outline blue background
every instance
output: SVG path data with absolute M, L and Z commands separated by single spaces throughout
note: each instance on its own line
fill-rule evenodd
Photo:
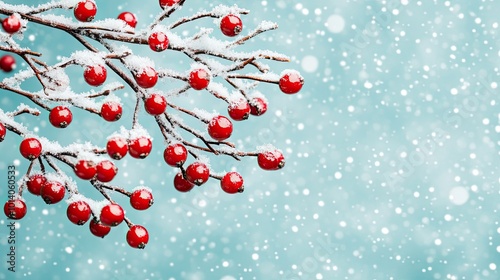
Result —
M 151 238 L 145 250 L 134 250 L 125 243 L 126 225 L 121 225 L 102 240 L 90 235 L 87 226 L 77 227 L 66 220 L 66 203 L 49 206 L 27 192 L 25 198 L 30 210 L 16 231 L 17 251 L 17 272 L 9 273 L 6 263 L 7 241 L 6 218 L 1 218 L 2 279 L 220 279 L 499 279 L 497 268 L 500 262 L 499 191 L 499 146 L 498 67 L 499 63 L 498 14 L 500 2 L 496 1 L 297 1 L 188 1 L 177 16 L 185 16 L 218 4 L 237 5 L 252 12 L 243 18 L 247 32 L 263 20 L 277 21 L 280 29 L 258 36 L 240 50 L 269 49 L 289 55 L 292 63 L 268 63 L 276 74 L 289 67 L 301 71 L 307 83 L 299 94 L 292 96 L 283 95 L 274 84 L 258 86 L 270 101 L 269 111 L 261 117 L 235 124 L 234 140 L 247 151 L 268 142 L 282 149 L 287 159 L 286 168 L 276 172 L 266 172 L 258 168 L 254 158 L 236 162 L 230 158 L 212 158 L 212 167 L 220 172 L 235 167 L 245 178 L 245 193 L 236 195 L 223 194 L 215 179 L 187 194 L 176 193 L 171 184 L 175 171 L 162 162 L 163 141 L 151 118 L 141 113 L 140 120 L 154 138 L 154 153 L 145 160 L 124 159 L 117 163 L 121 173 L 113 182 L 128 189 L 144 184 L 153 189 L 156 203 L 150 210 L 140 212 L 127 208 L 131 220 L 148 228 Z M 126 113 L 118 123 L 108 124 L 96 117 L 77 110 L 73 124 L 63 131 L 48 126 L 46 111 L 40 117 L 24 116 L 18 118 L 31 129 L 38 128 L 41 134 L 65 144 L 89 141 L 104 147 L 106 137 L 121 126 L 130 127 L 133 102 L 131 90 L 119 91 Z M 69 36 L 30 23 L 22 44 L 44 54 L 43 59 L 52 63 L 80 48 Z M 125 10 L 136 12 L 140 29 L 160 10 L 156 1 L 126 2 L 97 1 L 99 9 L 97 19 L 112 17 Z M 1 146 L 0 179 L 5 186 L 8 165 L 15 164 L 21 178 L 28 166 L 18 153 L 19 137 L 10 133 Z M 146 45 L 133 49 L 137 55 L 152 55 L 157 65 L 182 71 L 189 70 L 189 58 L 172 53 L 152 54 Z M 182 105 L 224 112 L 225 105 L 204 92 L 189 92 L 189 100 L 178 100 Z M 4 91 L 0 95 L 1 109 L 10 110 L 26 100 Z M 74 90 L 89 90 L 81 77 L 81 68 L 68 68 Z M 201 20 L 185 29 L 191 36 L 200 27 L 216 27 L 212 20 Z M 99 198 L 88 183 L 77 181 L 81 192 L 91 197 Z M 1 187 L 0 196 L 6 199 L 6 186 Z M 168 90 L 169 84 L 164 82 L 157 85 Z M 116 200 L 126 205 L 127 201 L 115 195 Z M 34 82 L 25 86 L 37 88 Z

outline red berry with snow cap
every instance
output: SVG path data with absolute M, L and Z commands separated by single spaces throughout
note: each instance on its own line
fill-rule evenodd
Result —
M 303 78 L 298 72 L 294 71 L 288 73 L 286 73 L 280 78 L 279 82 L 279 86 L 282 92 L 288 94 L 294 94 L 300 91 L 304 83 L 304 79 Z
M 70 109 L 64 106 L 56 106 L 50 111 L 49 116 L 49 120 L 52 125 L 57 128 L 64 128 L 68 126 L 72 121 L 72 113 Z
M 152 149 L 152 144 L 151 140 L 147 137 L 142 136 L 137 138 L 130 140 L 129 145 L 129 154 L 134 158 L 142 159 L 147 157 L 150 153 Z
M 166 50 L 168 47 L 169 41 L 167 35 L 166 35 L 162 32 L 158 31 L 151 34 L 148 38 L 148 43 L 151 49 L 156 52 L 160 52 Z
M 97 12 L 97 8 L 94 2 L 89 0 L 85 0 L 78 3 L 77 4 L 74 8 L 74 15 L 77 20 L 81 22 L 89 22 L 93 20 Z
M 67 210 L 67 216 L 69 220 L 73 223 L 77 225 L 82 225 L 84 224 L 90 219 L 91 215 L 91 209 L 88 203 L 84 201 L 76 201 L 69 204 Z
M 191 87 L 196 90 L 202 90 L 208 87 L 208 86 L 210 82 L 210 76 L 206 70 L 204 69 L 196 69 L 192 71 L 191 70 L 188 82 Z
M 108 102 L 103 103 L 101 107 L 101 115 L 103 119 L 109 122 L 113 122 L 118 120 L 121 118 L 123 110 L 121 104 L 117 102 L 112 101 L 108 101 Z
M 228 107 L 228 113 L 231 118 L 236 121 L 239 121 L 246 120 L 249 116 L 251 112 L 251 107 L 249 103 L 244 99 L 240 99 L 235 102 L 230 103 Z
M 107 72 L 106 68 L 102 65 L 90 65 L 92 66 L 87 66 L 84 72 L 84 79 L 89 85 L 94 86 L 99 86 L 103 84 L 106 80 L 107 76 Z
M 97 164 L 96 171 L 96 179 L 101 182 L 105 182 L 104 183 L 112 181 L 113 179 L 116 175 L 118 171 L 117 167 L 114 164 L 114 163 L 108 160 L 103 160 Z
M 97 169 L 95 163 L 91 161 L 87 160 L 80 160 L 75 164 L 74 169 L 74 171 L 77 176 L 81 179 L 85 180 L 89 180 L 93 179 L 97 172 Z
M 117 18 L 123 20 L 125 23 L 133 28 L 135 28 L 137 23 L 137 20 L 135 14 L 128 12 L 123 12 L 119 14 Z
M 164 151 L 164 159 L 166 163 L 170 166 L 175 167 L 179 167 L 183 165 L 187 158 L 188 154 L 188 152 L 184 145 L 180 144 L 181 143 L 176 143 L 174 144 L 169 144 Z
M 148 114 L 153 115 L 160 115 L 164 113 L 166 109 L 167 105 L 167 103 L 165 97 L 159 94 L 152 94 L 146 98 L 144 102 L 145 109 Z
M 206 164 L 205 164 L 201 162 L 195 162 L 191 164 L 186 168 L 186 179 L 190 182 L 194 184 L 199 186 L 206 182 L 209 178 L 210 171 L 209 170 Z
M 244 191 L 243 180 L 242 176 L 237 172 L 227 172 L 222 178 L 220 183 L 223 191 L 230 194 L 239 193 L 240 193 Z
M 262 169 L 267 170 L 277 170 L 282 168 L 285 164 L 285 160 L 283 155 L 280 151 L 276 150 L 268 150 L 270 151 L 265 151 L 258 154 L 258 164 Z
M 43 186 L 41 190 L 41 196 L 45 203 L 50 204 L 55 204 L 59 202 L 64 198 L 65 194 L 65 186 L 59 182 L 55 181 L 47 181 Z
M 4 206 L 4 212 L 6 216 L 10 219 L 18 220 L 23 218 L 26 215 L 27 211 L 27 207 L 25 203 L 25 202 L 20 199 L 13 199 L 7 201 Z
M 263 115 L 267 110 L 267 103 L 263 98 L 257 97 L 255 98 L 253 98 L 250 103 L 251 109 L 250 115 L 251 114 L 257 116 Z
M 139 189 L 134 191 L 130 197 L 130 203 L 133 208 L 137 210 L 145 210 L 149 208 L 154 202 L 153 196 L 151 192 L 149 190 L 145 189 Z
M 108 155 L 112 158 L 116 160 L 122 159 L 127 153 L 129 148 L 128 145 L 127 140 L 124 139 L 120 137 L 114 137 L 110 139 L 109 139 L 107 143 L 106 148 Z
M 109 226 L 116 226 L 123 222 L 125 215 L 123 208 L 120 205 L 112 203 L 107 205 L 102 208 L 100 216 L 100 220 L 102 224 Z
M 227 36 L 232 37 L 236 36 L 242 31 L 243 27 L 241 19 L 237 16 L 232 14 L 231 14 L 224 16 L 221 20 L 220 24 L 220 28 L 223 34 Z
M 218 141 L 222 141 L 230 137 L 232 133 L 233 129 L 233 125 L 229 119 L 223 116 L 217 116 L 213 118 L 212 118 L 208 125 L 208 132 L 210 136 L 214 139 Z
M 21 28 L 21 22 L 18 16 L 16 15 L 10 15 L 9 17 L 5 18 L 2 22 L 2 26 L 5 32 L 11 34 L 18 32 Z
M 138 85 L 142 88 L 151 88 L 155 86 L 158 80 L 158 75 L 155 69 L 151 67 L 147 66 L 136 73 L 135 72 L 134 77 Z
M 42 146 L 40 142 L 35 138 L 25 138 L 20 144 L 20 152 L 23 157 L 29 160 L 33 160 L 39 157 L 42 151 Z

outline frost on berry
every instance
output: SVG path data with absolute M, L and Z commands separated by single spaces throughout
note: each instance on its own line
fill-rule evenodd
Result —
M 226 192 L 227 193 L 232 194 L 240 192 L 240 193 L 244 191 L 243 180 L 242 176 L 237 172 L 228 172 L 221 178 L 221 182 L 220 182 L 222 190 Z
M 133 208 L 137 210 L 145 210 L 149 208 L 149 207 L 153 205 L 154 201 L 152 193 L 150 189 L 142 187 L 139 187 L 134 190 L 130 197 L 130 203 Z
M 78 2 L 76 6 L 74 8 L 74 15 L 77 20 L 83 22 L 89 22 L 93 20 L 97 12 L 97 7 L 95 3 L 93 1 L 89 0 L 83 0 L 85 1 Z
M 277 170 L 283 168 L 285 165 L 285 159 L 282 153 L 278 150 L 274 148 L 265 147 L 262 151 L 259 152 L 257 159 L 258 157 L 258 164 L 262 169 L 267 170 Z
M 230 37 L 233 37 L 237 35 L 242 31 L 243 27 L 243 25 L 241 19 L 237 15 L 229 14 L 231 15 L 227 15 L 222 18 L 220 24 L 220 28 L 223 34 Z
M 66 191 L 65 186 L 61 183 L 57 181 L 48 181 L 46 182 L 45 182 L 41 189 L 41 196 L 44 201 L 48 204 L 54 204 L 59 202 L 64 198 Z
M 208 166 L 205 163 L 201 162 L 195 162 L 191 164 L 186 168 L 186 179 L 190 182 L 194 184 L 199 186 L 203 184 L 208 180 L 210 173 Z
M 281 91 L 287 94 L 294 94 L 300 91 L 304 83 L 304 80 L 302 76 L 297 71 L 293 70 L 284 70 L 279 81 L 279 87 Z
M 13 14 L 3 19 L 2 24 L 3 30 L 7 33 L 12 34 L 18 32 L 21 28 L 22 24 L 20 19 L 19 14 Z
M 130 12 L 123 12 L 119 14 L 117 18 L 124 21 L 126 24 L 133 28 L 135 28 L 137 24 L 137 20 L 136 15 Z
M 83 201 L 77 201 L 70 203 L 67 208 L 67 216 L 69 220 L 73 223 L 77 225 L 82 225 L 84 224 L 90 219 L 91 215 L 91 209 L 87 202 Z
M 156 31 L 158 32 L 154 32 L 149 36 L 148 41 L 148 43 L 150 47 L 153 51 L 160 52 L 166 50 L 168 46 L 169 42 L 168 38 L 166 34 L 160 31 Z
M 100 218 L 100 222 L 104 225 L 105 225 L 113 227 L 117 226 L 124 221 L 124 212 L 123 208 L 119 205 L 115 203 L 112 203 L 105 206 L 101 209 Z
M 125 214 L 128 209 L 149 210 L 154 201 L 151 189 L 142 186 L 132 190 L 127 186 L 119 186 L 116 177 L 127 177 L 128 171 L 117 169 L 119 159 L 121 169 L 132 168 L 130 162 L 163 154 L 164 166 L 146 166 L 153 175 L 159 167 L 162 174 L 171 174 L 170 185 L 179 192 L 188 192 L 210 180 L 219 180 L 223 191 L 230 194 L 243 192 L 243 174 L 231 171 L 219 173 L 210 167 L 208 159 L 234 160 L 235 164 L 245 157 L 252 157 L 263 170 L 276 170 L 284 166 L 285 160 L 282 153 L 274 147 L 258 148 L 249 151 L 241 150 L 243 139 L 235 139 L 237 127 L 232 123 L 264 114 L 273 105 L 265 97 L 279 91 L 291 94 L 300 91 L 305 81 L 296 70 L 285 70 L 279 76 L 273 72 L 269 62 L 288 62 L 290 58 L 274 51 L 242 46 L 260 34 L 276 29 L 278 24 L 266 21 L 256 24 L 246 16 L 251 12 L 235 5 L 227 6 L 217 3 L 204 4 L 210 9 L 199 13 L 177 15 L 177 11 L 185 5 L 188 13 L 198 6 L 193 1 L 159 0 L 156 15 L 145 16 L 144 11 L 128 11 L 111 15 L 103 9 L 98 13 L 98 0 L 49 1 L 35 4 L 19 3 L 0 6 L 2 26 L 0 67 L 3 76 L 0 82 L 2 89 L 27 102 L 8 112 L 0 108 L 0 141 L 17 139 L 21 156 L 28 160 L 29 166 L 20 184 L 18 195 L 8 201 L 3 211 L 10 219 L 21 219 L 26 213 L 27 207 L 21 197 L 23 189 L 49 204 L 55 204 L 68 197 L 67 219 L 80 226 L 88 221 L 90 233 L 101 238 L 107 236 L 112 228 L 122 223 L 129 227 L 125 240 L 132 248 L 144 248 L 149 240 L 149 234 L 143 226 L 134 224 Z M 60 32 L 67 41 L 66 57 L 53 55 L 53 47 L 21 42 L 23 33 L 40 34 L 40 26 L 50 32 Z M 263 94 L 258 91 L 262 83 L 279 85 Z M 53 135 L 56 131 L 62 133 L 66 145 L 60 144 Z M 147 129 L 156 129 L 162 139 L 153 139 Z M 89 128 L 83 124 L 87 119 L 102 122 Z M 102 200 L 89 199 L 90 187 Z M 138 20 L 135 13 L 141 17 L 141 30 L 135 30 Z M 73 138 L 80 133 L 90 136 L 85 139 Z M 124 200 L 114 196 L 125 196 L 130 201 L 120 205 Z M 240 36 L 245 22 L 246 36 Z M 72 126 L 73 118 L 82 118 Z M 40 137 L 41 130 L 48 138 Z M 48 120 L 52 127 L 44 127 Z M 203 103 L 194 105 L 200 99 Z
M 27 211 L 27 207 L 25 203 L 22 199 L 12 199 L 7 201 L 4 205 L 4 212 L 7 218 L 17 220 L 21 219 L 26 215 Z
M 21 155 L 25 158 L 29 160 L 33 160 L 39 157 L 42 151 L 42 145 L 38 139 L 34 138 L 27 138 L 23 140 L 22 140 L 20 144 L 20 148 L 19 148 Z

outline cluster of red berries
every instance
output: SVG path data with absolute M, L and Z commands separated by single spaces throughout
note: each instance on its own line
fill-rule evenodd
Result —
M 174 177 L 173 184 L 175 189 L 180 192 L 188 192 L 196 186 L 204 185 L 211 177 L 220 180 L 220 186 L 223 191 L 230 194 L 240 193 L 244 191 L 244 179 L 238 172 L 231 171 L 221 176 L 213 175 L 207 163 L 197 160 L 187 165 L 189 152 L 185 145 L 179 142 L 169 144 L 165 149 L 163 155 L 166 164 L 179 170 Z M 90 232 L 95 236 L 103 237 L 126 219 L 124 209 L 118 204 L 112 202 L 97 210 L 88 199 L 73 197 L 67 208 L 67 217 L 74 224 L 83 225 L 89 221 Z M 216 115 L 207 121 L 207 132 L 212 139 L 220 142 L 230 138 L 233 132 L 233 125 L 231 121 L 242 121 L 248 119 L 250 115 L 259 116 L 264 114 L 269 106 L 264 97 L 255 97 L 248 100 L 243 98 L 230 101 L 227 110 L 230 119 L 222 115 Z M 106 152 L 113 160 L 120 160 L 128 154 L 133 158 L 140 159 L 146 158 L 152 151 L 152 139 L 145 135 L 129 137 L 113 136 L 107 141 Z M 106 159 L 98 161 L 79 157 L 72 166 L 76 176 L 83 180 L 89 180 L 94 184 L 103 184 L 113 181 L 119 170 L 112 161 Z M 50 176 L 42 173 L 36 173 L 27 177 L 25 185 L 30 193 L 40 197 L 48 204 L 54 204 L 63 200 L 67 191 L 74 195 L 66 184 L 55 180 L 49 180 Z M 285 165 L 284 155 L 278 150 L 265 150 L 256 154 L 259 167 L 265 170 L 278 170 Z M 213 77 L 209 70 L 203 67 L 194 67 L 185 79 L 191 88 L 198 91 L 207 89 Z M 131 71 L 137 85 L 144 90 L 155 87 L 159 78 L 157 71 L 153 67 L 145 66 Z M 162 94 L 149 92 L 143 96 L 144 109 L 149 114 L 155 116 L 164 114 L 168 106 L 167 99 Z M 121 191 L 129 197 L 131 207 L 137 210 L 147 210 L 153 203 L 153 195 L 148 188 L 139 188 L 131 192 Z M 304 81 L 297 71 L 287 71 L 282 74 L 278 83 L 280 90 L 287 94 L 297 93 L 302 88 Z M 83 77 L 88 85 L 96 87 L 103 85 L 108 77 L 105 65 L 85 65 Z M 140 225 L 132 225 L 127 221 L 129 228 L 126 237 L 128 244 L 135 248 L 144 248 L 150 238 L 147 229 Z M 222 34 L 229 37 L 239 36 L 243 29 L 243 23 L 238 15 L 228 14 L 221 18 L 219 27 Z M 19 149 L 22 156 L 32 162 L 43 154 L 42 144 L 38 138 L 28 137 L 21 141 Z M 65 106 L 56 106 L 50 110 L 49 121 L 55 128 L 65 128 L 71 124 L 73 117 L 71 110 Z M 74 17 L 81 22 L 91 22 L 97 14 L 97 4 L 92 0 L 83 0 L 74 7 Z M 27 214 L 27 207 L 21 196 L 5 202 L 4 212 L 7 217 L 13 219 L 21 219 Z M 102 103 L 100 114 L 103 119 L 110 122 L 120 120 L 122 113 L 122 105 L 114 100 Z M 152 51 L 161 52 L 169 49 L 169 37 L 164 32 L 155 31 L 149 34 L 147 42 Z M 22 24 L 18 15 L 11 15 L 2 21 L 2 26 L 5 32 L 13 34 L 21 30 Z M 15 59 L 8 54 L 0 58 L 0 68 L 7 73 L 15 68 Z M 123 12 L 116 17 L 132 28 L 137 26 L 137 18 L 133 13 Z M 160 7 L 164 9 L 177 5 L 181 0 L 159 0 Z M 7 128 L 0 122 L 0 142 L 5 139 Z
M 26 186 L 29 192 L 42 198 L 48 204 L 55 204 L 61 201 L 65 197 L 66 191 L 66 186 L 58 181 L 50 181 L 44 174 L 34 174 L 29 177 L 26 182 Z M 95 179 L 103 183 L 109 182 L 114 178 L 118 171 L 114 164 L 108 160 L 104 160 L 96 164 L 89 160 L 79 160 L 74 166 L 75 175 L 84 180 Z M 117 226 L 124 220 L 125 216 L 123 208 L 119 204 L 112 203 L 103 207 L 98 218 L 94 214 L 94 218 L 89 225 L 91 233 L 99 237 L 104 237 L 110 232 L 111 228 Z M 67 210 L 67 217 L 73 223 L 79 225 L 83 225 L 91 218 L 92 212 L 91 208 L 86 201 L 80 200 L 69 204 Z M 140 188 L 129 194 L 131 207 L 137 210 L 147 210 L 153 203 L 153 197 L 151 192 L 145 188 Z M 138 225 L 131 226 L 127 234 L 127 241 L 130 246 L 136 248 L 144 248 L 148 241 L 149 237 L 146 229 L 142 226 Z M 36 138 L 28 138 L 21 141 L 20 150 L 22 156 L 30 160 L 34 160 L 40 156 L 42 152 L 42 146 Z M 26 205 L 21 198 L 8 200 L 4 206 L 4 212 L 6 216 L 12 219 L 20 219 L 24 217 L 27 211 Z

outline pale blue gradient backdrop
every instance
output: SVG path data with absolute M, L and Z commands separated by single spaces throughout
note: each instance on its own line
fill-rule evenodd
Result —
M 500 279 L 496 268 L 500 264 L 499 187 L 499 143 L 498 71 L 499 59 L 498 14 L 500 2 L 496 1 L 296 1 L 188 1 L 180 13 L 187 15 L 220 3 L 248 8 L 251 13 L 243 18 L 246 32 L 263 20 L 276 21 L 281 28 L 250 41 L 243 49 L 270 49 L 290 55 L 292 63 L 269 63 L 277 74 L 288 67 L 300 70 L 306 81 L 302 93 L 287 97 L 274 86 L 263 85 L 259 88 L 270 101 L 269 111 L 262 117 L 235 124 L 235 138 L 248 150 L 269 142 L 283 150 L 287 158 L 287 166 L 279 172 L 263 172 L 251 158 L 238 163 L 229 158 L 212 159 L 212 168 L 223 171 L 235 165 L 245 178 L 246 192 L 237 196 L 220 192 L 217 181 L 212 180 L 206 185 L 187 194 L 180 194 L 170 185 L 175 172 L 162 161 L 163 141 L 151 118 L 141 114 L 141 122 L 155 138 L 153 154 L 145 160 L 133 160 L 129 157 L 119 162 L 120 175 L 115 182 L 129 189 L 144 183 L 154 190 L 155 204 L 150 210 L 139 212 L 127 208 L 131 220 L 147 227 L 152 238 L 144 251 L 130 249 L 125 241 L 126 226 L 117 227 L 103 241 L 91 235 L 86 227 L 73 226 L 66 218 L 65 203 L 49 206 L 27 193 L 25 197 L 30 210 L 17 231 L 17 273 L 9 274 L 3 255 L 0 278 L 57 279 L 224 279 Z M 49 127 L 45 111 L 40 118 L 25 116 L 20 119 L 31 128 L 38 126 L 42 134 L 66 144 L 78 140 L 104 145 L 106 137 L 121 125 L 130 126 L 132 102 L 130 89 L 119 92 L 127 110 L 119 123 L 108 125 L 97 117 L 76 111 L 74 123 L 64 131 Z M 67 56 L 79 46 L 63 33 L 41 29 L 30 24 L 23 43 L 37 51 L 44 52 L 44 59 L 53 63 L 57 55 Z M 97 1 L 99 8 L 98 18 L 113 17 L 123 10 L 136 12 L 141 28 L 158 12 L 157 1 L 119 2 Z M 20 159 L 19 172 L 25 172 L 27 165 L 17 152 L 19 138 L 11 134 L 1 145 L 0 178 L 5 178 L 7 165 Z M 183 71 L 189 69 L 190 61 L 185 57 L 170 53 L 153 55 L 157 64 Z M 206 94 L 191 92 L 194 106 L 223 111 L 224 105 Z M 24 100 L 2 91 L 0 98 L 2 108 L 11 109 Z M 80 70 L 75 67 L 69 70 L 75 89 L 86 90 Z M 214 26 L 211 19 L 190 25 L 190 35 L 199 27 Z M 2 217 L 2 255 L 6 250 L 6 219 Z M 81 182 L 81 192 L 99 198 L 87 183 Z M 151 54 L 147 46 L 133 49 L 139 55 Z M 6 199 L 6 187 L 1 187 L 0 196 Z M 28 34 L 36 35 L 34 41 L 28 41 Z M 159 87 L 169 87 L 164 81 Z

